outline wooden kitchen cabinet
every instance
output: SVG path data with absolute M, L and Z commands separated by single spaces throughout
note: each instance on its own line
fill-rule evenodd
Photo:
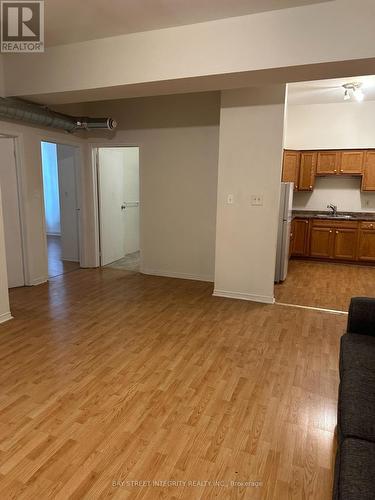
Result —
M 340 155 L 340 151 L 317 151 L 317 158 L 316 175 L 336 175 L 339 167 Z
M 328 150 L 308 151 L 284 150 L 282 178 L 282 182 L 294 182 L 294 191 L 313 191 L 316 175 L 321 177 L 334 175 L 338 176 L 343 175 L 361 176 L 362 180 L 361 191 L 375 191 L 375 150 L 354 149 L 352 150 Z
M 358 260 L 362 261 L 375 262 L 375 223 L 369 222 L 361 222 L 359 231 L 358 254 Z
M 361 190 L 364 191 L 375 191 L 375 150 L 366 151 L 364 160 L 363 171 L 362 183 Z
M 299 179 L 300 159 L 300 151 L 286 150 L 284 152 L 283 161 L 282 178 L 282 182 L 294 182 L 294 190 L 298 190 Z
M 357 248 L 358 232 L 357 228 L 349 228 L 341 227 L 334 230 L 334 238 L 333 253 L 332 258 L 340 260 L 349 260 L 351 261 L 356 260 L 357 254 Z
M 312 191 L 315 183 L 315 176 L 317 157 L 317 152 L 304 152 L 301 152 L 300 159 L 299 179 L 298 186 L 298 191 Z
M 306 256 L 308 250 L 309 228 L 309 219 L 294 219 L 292 225 L 292 256 Z
M 338 261 L 349 261 L 353 262 L 358 261 L 375 263 L 375 221 L 340 220 L 334 219 L 311 218 L 310 220 L 301 218 L 297 218 L 293 220 L 292 239 L 292 256 L 297 257 L 309 257 L 317 259 L 333 260 Z
M 354 261 L 357 257 L 358 225 L 356 221 L 329 220 L 313 219 L 310 238 L 310 256 L 316 258 Z
M 345 150 L 341 152 L 339 174 L 356 174 L 361 175 L 363 172 L 363 168 L 365 153 L 363 150 Z
M 327 227 L 315 226 L 313 225 L 311 229 L 310 240 L 310 249 L 309 256 L 317 258 L 332 258 L 333 245 L 334 241 L 334 235 L 332 227 Z

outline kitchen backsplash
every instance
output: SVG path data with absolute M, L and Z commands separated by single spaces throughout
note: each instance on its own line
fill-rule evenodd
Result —
M 332 203 L 338 206 L 338 211 L 359 212 L 375 212 L 375 193 L 365 193 L 360 191 L 361 181 L 359 178 L 349 177 L 322 177 L 316 179 L 314 190 L 311 192 L 295 192 L 293 199 L 293 210 L 327 210 L 327 204 Z

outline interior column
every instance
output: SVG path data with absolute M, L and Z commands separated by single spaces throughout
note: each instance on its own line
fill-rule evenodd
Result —
M 286 85 L 275 86 L 223 91 L 221 102 L 219 150 L 216 248 L 215 281 L 214 295 L 270 303 L 274 303 L 274 281 L 282 157 Z

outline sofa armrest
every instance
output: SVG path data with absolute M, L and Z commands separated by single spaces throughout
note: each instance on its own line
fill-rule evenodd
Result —
M 375 336 L 375 298 L 359 297 L 355 297 L 351 299 L 349 310 L 347 330 L 348 333 L 352 333 Z

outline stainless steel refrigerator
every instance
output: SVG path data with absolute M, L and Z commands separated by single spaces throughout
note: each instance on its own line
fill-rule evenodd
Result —
M 289 259 L 289 251 L 292 215 L 293 192 L 294 184 L 292 183 L 285 183 L 281 183 L 280 208 L 279 213 L 277 247 L 275 278 L 275 282 L 279 282 L 284 281 L 287 275 Z

